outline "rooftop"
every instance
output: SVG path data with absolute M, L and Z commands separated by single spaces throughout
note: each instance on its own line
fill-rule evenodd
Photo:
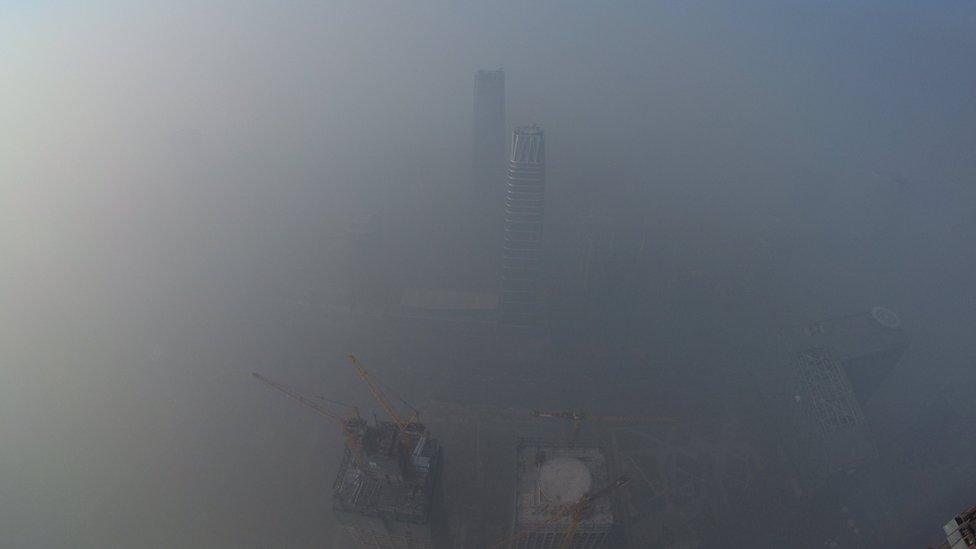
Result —
M 950 549 L 963 549 L 976 546 L 976 507 L 972 507 L 954 518 L 946 524 L 943 528 L 947 538 L 947 542 L 941 546 Z
M 521 135 L 543 135 L 543 131 L 541 127 L 534 125 L 521 126 L 514 129 L 514 133 Z
M 810 468 L 810 472 L 816 476 L 852 469 L 875 457 L 877 453 L 868 435 L 863 415 L 846 375 L 826 347 L 808 349 L 794 354 L 793 363 L 796 382 L 789 409 L 794 428 L 795 453 L 802 458 Z
M 440 468 L 441 448 L 437 440 L 432 438 L 422 429 L 409 434 L 412 451 L 409 456 L 400 456 L 401 445 L 390 442 L 391 433 L 399 430 L 395 424 L 380 421 L 370 429 L 364 442 L 366 466 L 357 466 L 351 451 L 346 451 L 333 487 L 333 504 L 335 510 L 400 521 L 423 524 L 428 522 L 433 496 L 434 485 Z M 392 468 L 405 470 L 404 475 L 398 475 Z
M 606 458 L 601 447 L 542 440 L 521 438 L 517 445 L 517 469 L 515 510 L 517 530 L 528 529 L 545 521 L 577 502 L 582 495 L 598 490 L 610 483 Z M 610 498 L 599 498 L 592 504 L 591 512 L 580 525 L 581 530 L 609 529 L 614 522 Z M 571 520 L 568 516 L 551 524 L 548 529 L 559 531 L 569 526 Z

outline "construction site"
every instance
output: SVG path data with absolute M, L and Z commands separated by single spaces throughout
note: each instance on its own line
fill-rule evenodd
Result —
M 436 427 L 463 444 L 452 448 L 458 452 L 456 468 L 444 463 L 441 445 L 416 412 L 405 420 L 364 367 L 352 355 L 348 358 L 392 421 L 365 421 L 355 407 L 344 416 L 284 385 L 256 373 L 252 376 L 326 418 L 341 429 L 346 444 L 332 491 L 333 511 L 344 532 L 339 547 L 351 542 L 370 549 L 426 549 L 445 547 L 485 547 L 496 536 L 495 546 L 555 548 L 560 547 L 599 548 L 621 538 L 621 525 L 615 520 L 609 495 L 630 480 L 623 475 L 610 483 L 610 463 L 603 447 L 576 441 L 577 429 L 572 437 L 517 438 L 514 456 L 504 457 L 514 428 L 531 430 L 539 414 L 493 409 L 474 410 L 438 402 L 426 407 Z M 515 465 L 514 482 L 499 482 L 506 477 L 497 466 Z M 460 433 L 474 428 L 474 442 Z M 511 512 L 511 526 L 505 526 Z
M 414 416 L 404 419 L 392 405 L 379 386 L 360 363 L 350 354 L 349 360 L 376 400 L 390 416 L 391 421 L 374 420 L 372 424 L 363 419 L 354 407 L 348 415 L 342 415 L 325 408 L 320 404 L 287 387 L 256 373 L 254 377 L 318 413 L 339 427 L 345 439 L 345 449 L 332 490 L 333 511 L 350 539 L 364 547 L 408 549 L 433 549 L 435 533 L 432 518 L 442 466 L 442 450 L 438 442 Z

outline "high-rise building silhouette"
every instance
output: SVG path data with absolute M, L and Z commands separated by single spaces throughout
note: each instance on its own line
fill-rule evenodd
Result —
M 501 200 L 505 171 L 505 139 L 506 135 L 505 118 L 505 76 L 502 70 L 487 71 L 479 70 L 475 76 L 474 105 L 473 167 L 472 183 L 474 187 L 473 194 L 477 208 L 497 219 L 501 209 Z
M 498 267 L 497 253 L 484 254 L 485 250 L 496 250 L 502 231 L 501 223 L 505 183 L 506 149 L 505 94 L 505 76 L 502 70 L 481 70 L 476 73 L 474 91 L 474 110 L 472 150 L 472 171 L 468 196 L 469 200 L 466 222 L 470 231 L 472 255 L 466 261 L 471 271 L 470 282 L 479 287 L 491 286 L 496 280 Z
M 513 133 L 504 212 L 504 240 L 502 249 L 500 321 L 501 326 L 508 328 L 531 329 L 542 327 L 544 321 L 543 306 L 541 302 L 539 283 L 542 264 L 542 247 L 545 175 L 545 147 L 543 130 L 536 126 L 515 128 Z

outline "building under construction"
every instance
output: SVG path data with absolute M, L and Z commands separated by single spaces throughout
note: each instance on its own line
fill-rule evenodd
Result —
M 517 460 L 512 547 L 519 549 L 550 549 L 560 547 L 570 547 L 576 549 L 588 549 L 608 547 L 614 532 L 614 516 L 610 499 L 606 496 L 612 488 L 607 459 L 601 447 L 533 438 L 519 438 L 516 447 Z M 571 511 L 582 502 L 587 502 L 586 508 L 576 512 Z M 568 536 L 572 537 L 568 545 L 564 545 Z
M 968 509 L 956 516 L 942 527 L 946 537 L 946 541 L 936 549 L 964 549 L 976 547 L 976 506 Z
M 442 467 L 442 451 L 439 443 L 414 416 L 404 419 L 390 403 L 377 383 L 353 356 L 349 360 L 374 397 L 394 421 L 374 420 L 372 424 L 363 419 L 355 408 L 346 417 L 333 412 L 288 387 L 257 374 L 256 378 L 314 410 L 340 427 L 345 438 L 345 450 L 333 488 L 333 511 L 348 535 L 364 549 L 433 549 L 435 537 L 432 518 L 438 491 L 438 481 Z
M 437 440 L 430 437 L 421 424 L 411 424 L 410 428 L 402 430 L 393 422 L 378 421 L 364 429 L 361 465 L 355 451 L 347 448 L 333 487 L 333 509 L 338 520 L 352 539 L 363 547 L 373 549 L 432 549 L 434 536 L 431 525 L 431 516 L 441 464 L 441 448 Z

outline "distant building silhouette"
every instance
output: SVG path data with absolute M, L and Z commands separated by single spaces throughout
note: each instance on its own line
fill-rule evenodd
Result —
M 501 327 L 528 329 L 542 327 L 544 320 L 539 284 L 542 259 L 542 246 L 545 178 L 545 147 L 543 130 L 536 126 L 515 128 L 513 133 L 508 178 L 505 197 L 504 228 L 504 239 L 502 251 L 500 321 Z
M 502 233 L 501 220 L 505 184 L 506 148 L 505 95 L 505 76 L 502 70 L 487 71 L 481 70 L 476 73 L 474 91 L 474 109 L 472 149 L 472 172 L 470 181 L 468 214 L 466 222 L 470 228 L 473 255 L 468 260 L 474 275 L 472 282 L 478 287 L 492 286 L 497 276 L 498 263 L 496 254 L 484 254 L 485 249 L 496 249 Z
M 822 320 L 796 329 L 795 340 L 806 346 L 822 345 L 828 347 L 837 361 L 841 364 L 859 402 L 865 403 L 875 394 L 908 348 L 909 340 L 896 313 L 883 307 L 875 307 L 870 311 Z
M 384 258 L 383 239 L 380 227 L 380 218 L 374 213 L 362 213 L 350 220 L 343 232 L 341 246 L 335 262 L 341 270 L 341 282 L 347 296 L 345 305 L 352 309 L 382 309 L 386 278 L 385 273 L 381 266 Z
M 502 70 L 489 71 L 481 70 L 476 73 L 474 95 L 473 175 L 472 182 L 474 189 L 473 195 L 481 210 L 495 208 L 499 211 L 489 211 L 496 219 L 501 207 L 501 199 L 504 180 L 506 126 L 505 125 L 505 76 Z
M 759 369 L 760 389 L 785 434 L 784 447 L 793 460 L 801 479 L 815 484 L 837 473 L 849 472 L 865 465 L 877 457 L 878 452 L 872 441 L 862 406 L 881 386 L 908 346 L 908 338 L 896 314 L 882 306 L 866 312 L 821 320 L 784 329 L 776 340 L 769 364 Z

